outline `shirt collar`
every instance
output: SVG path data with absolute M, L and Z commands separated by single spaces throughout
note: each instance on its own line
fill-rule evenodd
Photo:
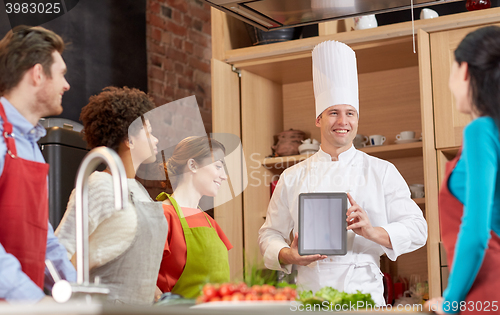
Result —
M 338 160 L 344 162 L 348 162 L 353 159 L 356 152 L 354 145 L 350 145 L 352 146 L 347 150 L 339 154 Z M 335 162 L 337 161 L 332 161 L 331 155 L 322 150 L 321 145 L 320 148 L 318 152 L 318 157 L 320 161 L 324 161 L 326 162 L 331 161 L 331 162 Z
M 1 97 L 0 100 L 4 108 L 7 118 L 14 128 L 14 132 L 15 136 L 20 136 L 18 133 L 21 133 L 21 135 L 33 140 L 38 141 L 42 137 L 46 135 L 46 131 L 44 127 L 39 123 L 35 126 L 32 125 L 5 97 Z

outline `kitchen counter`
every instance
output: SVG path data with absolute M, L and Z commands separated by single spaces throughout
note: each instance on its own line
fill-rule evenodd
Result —
M 0 303 L 0 314 L 5 315 L 83 315 L 105 314 L 114 315 L 139 315 L 170 314 L 175 315 L 222 314 L 229 314 L 248 315 L 258 313 L 262 315 L 268 315 L 295 314 L 299 312 L 296 307 L 294 308 L 284 305 L 267 306 L 249 305 L 240 307 L 235 305 L 226 307 L 215 308 L 192 308 L 188 305 L 152 306 L 148 307 L 113 305 L 101 305 L 97 304 L 89 305 L 80 305 L 72 303 L 61 304 L 48 302 L 35 305 L 13 305 L 5 303 Z M 419 312 L 408 310 L 399 311 L 394 308 L 391 310 L 384 310 L 360 311 L 354 312 L 359 314 L 372 313 L 390 313 L 395 314 L 402 313 L 406 314 Z M 353 312 L 335 312 L 340 314 Z

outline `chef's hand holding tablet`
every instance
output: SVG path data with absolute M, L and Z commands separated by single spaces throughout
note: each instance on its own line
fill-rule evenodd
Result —
M 369 218 L 367 214 L 356 202 L 348 192 L 347 196 L 351 205 L 347 212 L 347 230 L 351 230 L 355 233 L 365 238 L 373 241 L 388 248 L 393 248 L 389 237 L 387 233 L 383 228 L 379 227 L 373 227 L 370 222 Z
M 278 258 L 279 256 L 279 262 L 284 265 L 289 264 L 294 264 L 304 266 L 306 266 L 313 262 L 327 258 L 327 256 L 318 254 L 310 255 L 300 255 L 298 251 L 298 233 L 295 233 L 294 238 L 289 248 L 282 248 L 279 253 Z

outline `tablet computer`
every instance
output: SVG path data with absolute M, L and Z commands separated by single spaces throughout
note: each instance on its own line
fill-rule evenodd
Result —
M 347 197 L 347 193 L 303 193 L 299 195 L 299 214 L 298 251 L 300 255 L 311 255 L 315 254 L 330 255 L 345 255 L 347 252 L 347 232 L 346 227 Z

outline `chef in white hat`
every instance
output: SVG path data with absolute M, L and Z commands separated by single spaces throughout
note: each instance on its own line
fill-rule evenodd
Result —
M 321 146 L 319 151 L 308 159 L 285 170 L 281 176 L 272 196 L 267 212 L 266 221 L 259 231 L 259 244 L 267 268 L 291 273 L 292 264 L 298 265 L 297 288 L 316 291 L 325 286 L 331 286 L 341 291 L 370 293 L 377 305 L 384 305 L 382 274 L 380 270 L 380 256 L 384 254 L 394 261 L 399 255 L 413 251 L 423 246 L 427 238 L 427 225 L 420 209 L 411 199 L 407 184 L 393 164 L 366 154 L 355 149 L 353 142 L 357 132 L 359 116 L 359 105 L 356 60 L 354 51 L 345 44 L 334 41 L 326 41 L 316 46 L 312 52 L 314 93 L 316 101 L 316 125 L 321 131 Z M 347 254 L 343 256 L 332 256 L 316 255 L 300 256 L 297 249 L 298 213 L 298 194 L 312 192 L 347 192 L 350 204 L 347 214 Z

